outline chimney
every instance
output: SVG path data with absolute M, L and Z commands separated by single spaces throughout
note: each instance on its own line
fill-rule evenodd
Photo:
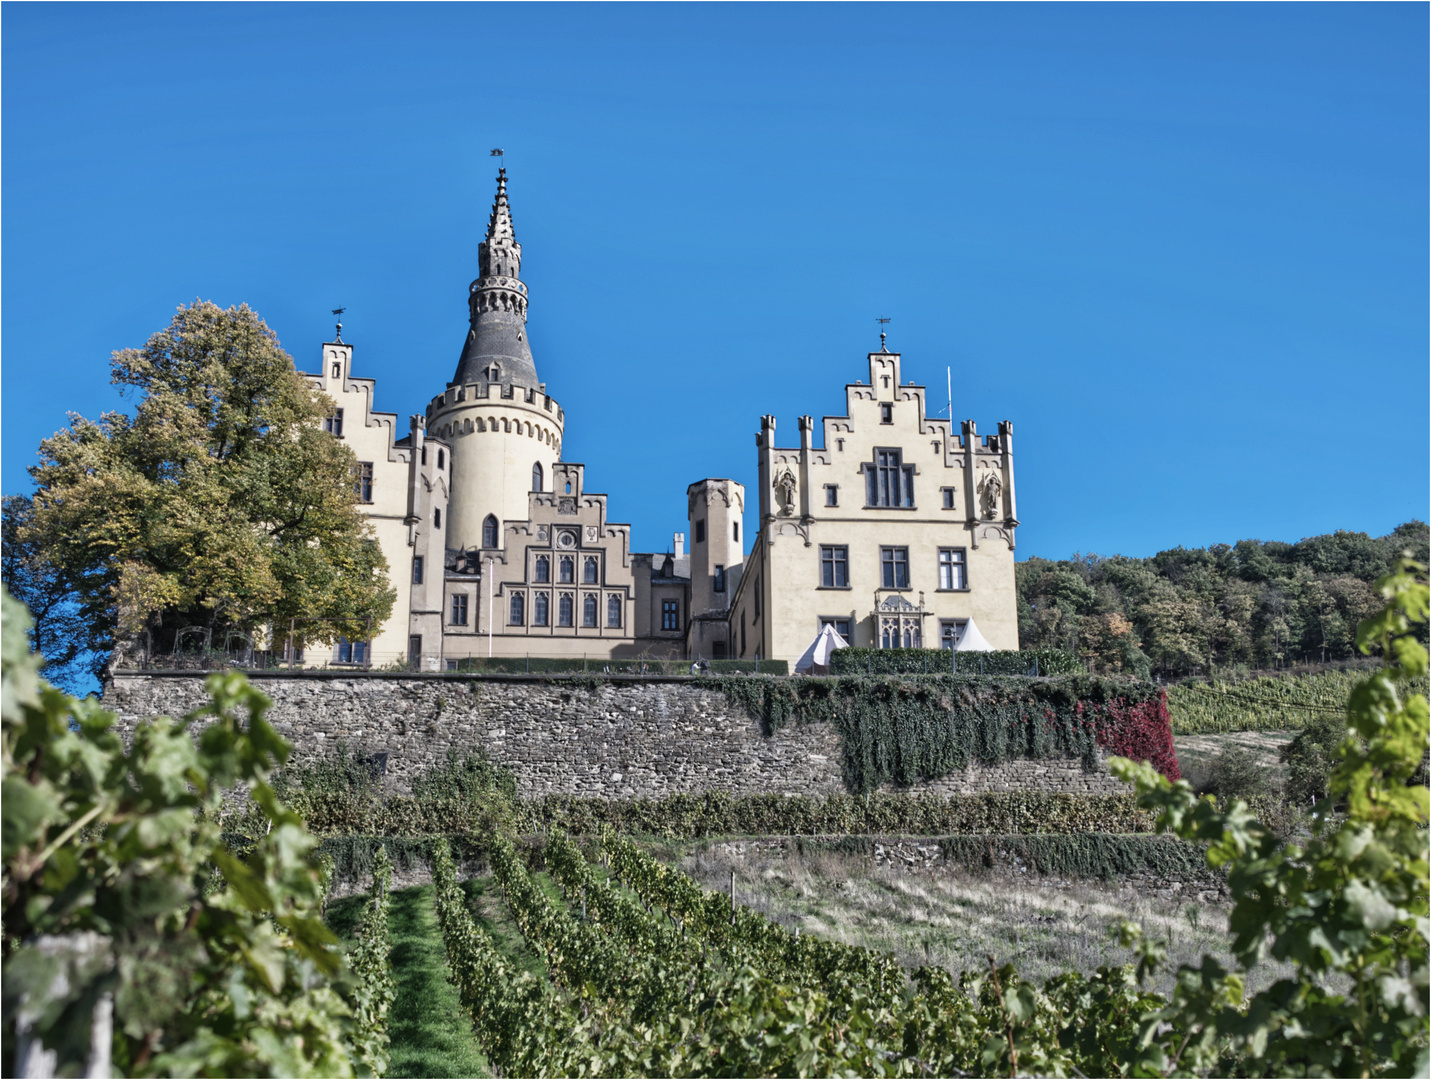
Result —
M 673 537 L 673 548 L 675 558 L 680 559 L 684 554 L 684 550 L 685 534 L 677 532 Z

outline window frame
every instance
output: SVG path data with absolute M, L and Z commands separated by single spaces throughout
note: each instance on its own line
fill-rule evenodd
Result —
M 343 438 L 343 408 L 335 407 L 331 413 L 324 420 L 324 430 L 336 438 Z
M 575 561 L 573 556 L 567 555 L 558 556 L 558 584 L 575 584 Z
M 713 592 L 718 593 L 726 593 L 726 566 L 717 563 L 714 567 L 714 575 Z
M 600 573 L 599 560 L 594 556 L 583 556 L 583 584 L 600 584 Z
M 852 635 L 853 621 L 850 616 L 819 616 L 818 619 L 820 632 L 827 626 L 833 626 L 836 631 L 847 644 L 853 644 Z M 843 624 L 844 630 L 840 629 Z
M 704 543 L 706 536 L 706 523 L 704 519 L 699 519 L 693 523 L 693 543 Z
M 582 620 L 581 627 L 585 629 L 594 629 L 599 628 L 599 620 L 600 610 L 598 596 L 594 593 L 585 593 L 582 598 Z
M 880 577 L 882 590 L 897 591 L 905 591 L 910 589 L 909 547 L 904 545 L 881 545 L 879 550 L 880 554 Z M 900 584 L 901 569 L 903 580 Z
M 374 463 L 370 461 L 360 461 L 355 463 L 354 471 L 355 481 L 355 491 L 362 503 L 367 504 L 373 504 L 374 472 Z
M 937 554 L 938 591 L 968 592 L 969 587 L 967 548 L 959 547 L 939 547 Z M 945 585 L 947 568 L 950 572 L 947 578 L 952 582 L 958 578 L 961 583 Z
M 818 589 L 844 590 L 850 589 L 848 545 L 821 545 L 819 551 L 820 573 Z M 827 570 L 829 571 L 827 584 Z
M 839 506 L 838 496 L 839 488 L 839 484 L 824 484 L 825 500 L 825 506 L 828 508 Z
M 866 509 L 885 509 L 916 510 L 913 481 L 916 471 L 916 466 L 904 460 L 902 448 L 890 447 L 874 447 L 873 460 L 862 464 L 861 468 L 865 475 Z
M 420 555 L 414 555 L 413 560 L 411 584 L 424 584 L 424 556 Z
M 620 594 L 612 593 L 607 596 L 607 618 L 606 627 L 612 629 L 621 629 L 624 623 L 624 601 Z
M 510 595 L 508 609 L 508 626 L 524 626 L 526 622 L 525 601 L 525 594 L 520 592 L 514 592 Z
M 945 510 L 952 510 L 956 509 L 956 488 L 952 486 L 945 486 L 940 488 L 941 496 L 941 508 Z
M 469 613 L 469 596 L 464 592 L 457 591 L 450 594 L 449 619 L 449 625 L 456 626 L 467 626 Z
M 680 601 L 676 599 L 661 599 L 661 631 L 666 632 L 675 632 L 681 630 L 680 619 Z
M 534 583 L 549 584 L 551 576 L 550 571 L 550 556 L 542 554 L 534 558 L 533 571 L 533 577 Z
M 569 592 L 559 593 L 557 605 L 557 627 L 574 627 L 575 611 L 573 595 Z
M 489 514 L 484 520 L 482 530 L 483 548 L 492 549 L 499 547 L 500 533 L 500 523 L 493 514 Z

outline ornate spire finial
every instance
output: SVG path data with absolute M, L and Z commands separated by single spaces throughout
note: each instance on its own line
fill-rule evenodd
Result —
M 336 325 L 335 343 L 341 343 L 341 336 L 342 324 L 339 320 Z M 332 315 L 341 316 L 346 311 L 345 307 L 340 307 L 336 309 L 332 309 Z
M 881 317 L 876 320 L 881 326 L 880 336 L 881 340 L 881 352 L 888 352 L 886 345 L 886 333 L 884 327 L 892 320 L 887 317 Z

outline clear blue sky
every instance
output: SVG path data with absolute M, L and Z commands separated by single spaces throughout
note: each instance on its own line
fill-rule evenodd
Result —
M 1381 534 L 1428 508 L 1427 5 L 512 5 L 4 5 L 3 14 L 3 487 L 27 492 L 26 466 L 69 409 L 93 417 L 118 401 L 107 381 L 110 350 L 140 344 L 184 301 L 249 302 L 303 367 L 313 369 L 339 303 L 359 374 L 377 377 L 380 409 L 414 413 L 451 378 L 466 331 L 466 297 L 494 187 L 489 147 L 505 147 L 538 370 L 568 414 L 565 447 L 643 550 L 663 550 L 684 519 L 686 483 L 715 474 L 754 484 L 759 415 L 771 411 L 793 444 L 798 416 L 842 413 L 844 383 L 863 377 L 884 314 L 907 373 L 942 403 L 946 364 L 953 367 L 955 418 L 1015 422 L 1020 555 L 1136 554 L 1245 538 L 1290 539 L 1346 527 Z

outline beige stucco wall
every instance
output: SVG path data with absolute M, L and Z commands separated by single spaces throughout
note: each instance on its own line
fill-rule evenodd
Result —
M 373 464 L 372 500 L 362 506 L 387 562 L 390 582 L 398 594 L 391 617 L 382 627 L 376 628 L 371 644 L 371 662 L 376 667 L 406 658 L 410 605 L 411 562 L 407 518 L 408 454 L 393 445 L 406 431 L 397 431 L 397 415 L 373 410 L 375 380 L 352 376 L 353 345 L 332 341 L 322 346 L 322 365 L 317 375 L 309 375 L 310 383 L 328 395 L 342 412 L 341 439 L 351 448 L 359 462 Z M 312 645 L 304 650 L 304 666 L 328 666 L 337 660 L 337 646 Z M 280 635 L 287 628 L 275 628 Z
M 1015 511 L 1011 424 L 1001 424 L 996 435 L 981 438 L 971 420 L 952 433 L 948 419 L 926 416 L 925 388 L 902 383 L 899 354 L 875 353 L 869 355 L 870 381 L 846 386 L 847 415 L 823 419 L 823 447 L 814 446 L 814 421 L 801 418 L 799 447 L 775 447 L 775 418 L 765 417 L 760 438 L 761 528 L 732 608 L 731 625 L 738 655 L 742 621 L 746 627 L 745 655 L 796 660 L 819 631 L 822 619 L 850 619 L 854 646 L 877 646 L 876 607 L 895 596 L 924 611 L 920 645 L 938 647 L 942 621 L 973 620 L 993 648 L 1018 649 L 1014 567 Z M 913 466 L 911 507 L 867 506 L 865 472 L 879 450 L 900 450 L 902 466 Z M 909 583 L 906 589 L 883 588 L 880 548 L 888 546 L 908 548 Z M 945 548 L 964 552 L 967 588 L 954 590 L 939 589 L 939 550 Z M 847 548 L 848 586 L 825 587 L 821 578 L 821 546 Z M 826 485 L 835 486 L 837 506 L 826 506 Z M 952 492 L 952 506 L 945 507 L 944 490 Z
M 553 469 L 560 459 L 564 412 L 542 387 L 471 385 L 452 387 L 432 400 L 427 411 L 427 431 L 452 445 L 453 460 L 451 513 L 446 527 L 448 548 L 467 550 L 482 546 L 482 523 L 490 513 L 500 522 L 526 520 L 535 464 L 543 467 L 543 490 L 551 492 Z

